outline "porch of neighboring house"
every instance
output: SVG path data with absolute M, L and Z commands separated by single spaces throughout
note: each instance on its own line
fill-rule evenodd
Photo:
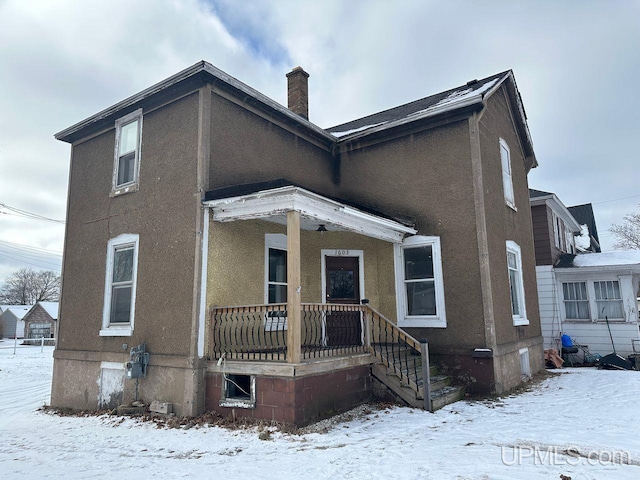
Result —
M 209 199 L 204 203 L 210 212 L 205 218 L 207 252 L 207 302 L 209 313 L 205 350 L 209 360 L 206 379 L 206 408 L 231 414 L 286 422 L 301 425 L 353 407 L 389 390 L 412 406 L 433 410 L 458 399 L 464 392 L 429 367 L 427 344 L 422 344 L 395 325 L 396 295 L 394 245 L 401 244 L 404 237 L 417 233 L 414 229 L 396 221 L 372 214 L 294 186 L 287 186 L 241 195 Z

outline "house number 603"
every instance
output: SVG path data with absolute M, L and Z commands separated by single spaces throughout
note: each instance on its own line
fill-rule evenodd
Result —
M 349 250 L 335 250 L 335 256 L 348 256 L 349 252 Z

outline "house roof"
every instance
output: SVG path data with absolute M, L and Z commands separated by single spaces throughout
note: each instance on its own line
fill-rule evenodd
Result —
M 640 273 L 640 251 L 635 250 L 616 251 L 596 253 L 588 253 L 575 255 L 571 254 L 562 254 L 559 261 L 555 268 L 588 268 L 599 267 L 604 268 L 608 267 L 621 268 L 632 268 L 636 270 Z
M 591 203 L 580 205 L 567 207 L 569 211 L 578 222 L 582 225 L 587 225 L 590 234 L 596 241 L 599 245 L 599 240 L 593 208 Z
M 310 122 L 304 118 L 207 62 L 202 61 L 54 135 L 56 139 L 71 143 L 84 137 L 95 131 L 112 126 L 115 119 L 133 111 L 154 99 L 159 104 L 158 98 L 171 97 L 190 91 L 206 83 L 210 83 L 233 94 L 243 102 L 273 118 L 293 124 L 300 131 L 304 131 L 329 148 L 338 143 L 351 141 L 357 138 L 390 129 L 422 119 L 470 107 L 481 108 L 485 100 L 503 84 L 507 86 L 515 114 L 516 128 L 524 139 L 523 144 L 526 155 L 532 159 L 530 167 L 537 166 L 523 105 L 511 70 L 496 74 L 481 80 L 473 80 L 462 86 L 340 125 L 325 130 Z
M 58 302 L 54 302 L 42 301 L 43 302 L 39 302 L 33 307 L 34 309 L 36 305 L 40 305 L 52 319 L 57 320 L 58 316 L 59 304 Z
M 560 216 L 568 227 L 575 233 L 579 233 L 581 230 L 580 225 L 555 193 L 532 189 L 529 189 L 530 205 L 535 206 L 546 204 L 554 211 L 556 215 Z
M 94 128 L 111 124 L 118 118 L 140 107 L 142 103 L 153 97 L 160 95 L 175 95 L 175 92 L 181 92 L 180 87 L 193 89 L 207 82 L 230 91 L 247 103 L 269 114 L 293 123 L 328 143 L 333 143 L 336 139 L 329 133 L 266 96 L 209 63 L 203 60 L 152 86 L 105 109 L 90 117 L 55 134 L 56 139 L 70 143 L 83 137 Z
M 533 198 L 543 197 L 548 196 L 554 195 L 554 193 L 529 188 L 529 193 L 530 199 Z
M 3 305 L 2 308 L 3 313 L 9 311 L 20 321 L 28 312 L 32 307 L 31 305 Z
M 413 120 L 467 105 L 481 102 L 484 96 L 490 93 L 492 89 L 507 78 L 511 72 L 507 71 L 483 79 L 469 82 L 465 85 L 442 92 L 399 106 L 333 127 L 326 129 L 338 138 L 365 134 L 371 130 L 390 127 L 399 122 Z

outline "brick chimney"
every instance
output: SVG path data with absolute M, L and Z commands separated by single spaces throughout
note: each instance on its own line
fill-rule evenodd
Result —
M 309 74 L 300 67 L 298 66 L 286 75 L 288 80 L 288 109 L 308 120 L 308 80 Z

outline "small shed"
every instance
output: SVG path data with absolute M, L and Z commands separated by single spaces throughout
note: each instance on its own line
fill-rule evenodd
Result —
M 2 312 L 0 316 L 0 334 L 5 338 L 24 338 L 25 330 L 25 324 L 23 319 L 32 307 L 31 305 L 2 305 Z
M 53 338 L 55 337 L 58 314 L 58 302 L 39 302 L 32 306 L 23 318 L 24 326 L 24 331 L 26 338 Z

